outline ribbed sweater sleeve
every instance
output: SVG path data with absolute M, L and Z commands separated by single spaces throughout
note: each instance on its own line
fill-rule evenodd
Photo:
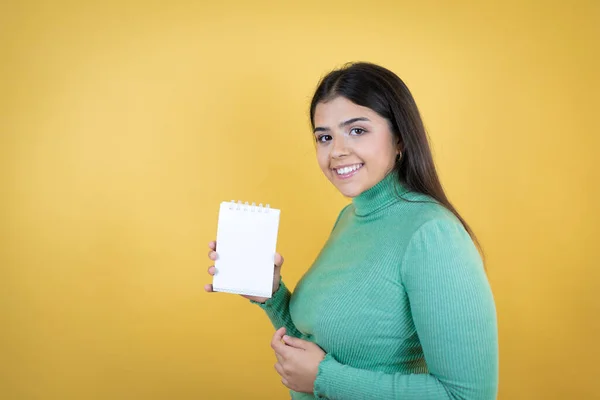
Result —
M 292 336 L 303 339 L 306 338 L 295 326 L 291 317 L 289 309 L 289 305 L 291 297 L 291 293 L 282 280 L 280 280 L 280 284 L 278 289 L 265 303 L 261 303 L 253 301 L 251 303 L 256 304 L 265 311 L 275 329 L 286 327 L 286 334 Z
M 416 330 L 422 346 L 429 374 L 393 374 L 357 369 L 340 363 L 328 354 L 320 364 L 313 392 L 317 398 L 338 399 L 378 399 L 419 400 L 436 399 L 491 400 L 496 398 L 498 382 L 498 360 L 496 312 L 490 287 L 485 274 L 479 254 L 468 234 L 458 222 L 449 219 L 428 221 L 414 233 L 405 251 L 399 275 L 407 293 Z

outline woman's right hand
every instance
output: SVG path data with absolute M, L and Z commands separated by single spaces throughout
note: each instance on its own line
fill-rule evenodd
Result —
M 275 253 L 275 262 L 272 293 L 275 293 L 279 288 L 280 276 L 281 267 L 284 261 L 283 257 L 279 253 Z M 209 244 L 209 249 L 208 256 L 210 260 L 215 261 L 217 258 L 216 245 L 217 247 L 216 241 L 211 241 Z M 242 295 L 244 298 L 261 303 L 265 303 L 269 298 L 263 297 L 244 295 Z M 214 276 L 216 272 L 214 265 L 213 265 L 208 268 L 209 275 Z M 206 284 L 204 289 L 208 292 L 213 292 L 213 288 L 212 284 Z

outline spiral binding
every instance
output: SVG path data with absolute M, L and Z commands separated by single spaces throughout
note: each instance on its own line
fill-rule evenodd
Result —
M 242 201 L 238 200 L 237 203 L 234 199 L 229 202 L 229 210 L 251 211 L 249 212 L 269 213 L 270 209 L 270 204 L 266 204 L 265 206 L 261 203 L 257 206 L 255 202 L 253 202 L 250 205 L 249 202 L 242 203 Z

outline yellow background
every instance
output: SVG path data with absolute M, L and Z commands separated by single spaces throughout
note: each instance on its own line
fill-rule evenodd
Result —
M 366 60 L 382 64 L 399 74 L 413 91 L 430 134 L 439 171 L 450 198 L 474 228 L 483 243 L 498 309 L 500 333 L 500 399 L 598 399 L 600 299 L 597 242 L 599 221 L 598 122 L 600 11 L 597 1 L 553 2 L 382 2 L 364 2 L 197 2 L 64 2 L 6 1 L 0 7 L 0 397 L 4 399 L 193 399 L 287 398 L 287 390 L 280 384 L 269 343 L 273 330 L 262 312 L 237 296 L 202 292 L 208 278 L 207 242 L 215 237 L 219 201 L 235 199 L 267 203 L 282 210 L 278 249 L 285 257 L 284 277 L 292 288 L 320 249 L 340 208 L 348 202 L 330 186 L 317 167 L 307 113 L 308 103 L 319 77 L 347 61 Z

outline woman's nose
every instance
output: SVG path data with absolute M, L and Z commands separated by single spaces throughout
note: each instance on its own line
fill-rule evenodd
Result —
M 350 151 L 347 144 L 344 136 L 339 136 L 335 138 L 334 137 L 333 142 L 331 148 L 331 154 L 330 154 L 332 158 L 337 158 L 342 157 L 348 155 Z

